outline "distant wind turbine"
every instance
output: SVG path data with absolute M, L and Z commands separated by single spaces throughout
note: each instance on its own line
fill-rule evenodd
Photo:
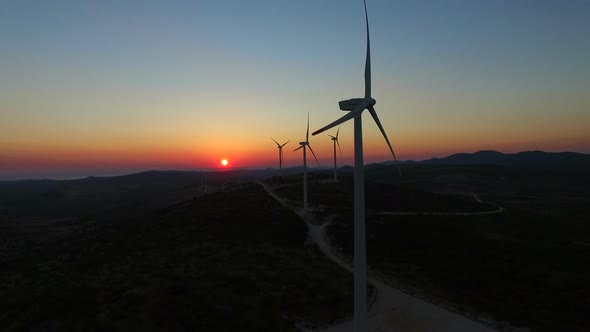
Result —
M 341 158 L 342 156 L 342 154 L 340 146 L 338 141 L 339 129 L 339 127 L 336 134 L 336 136 L 328 135 L 330 136 L 334 146 L 334 182 L 337 182 L 337 164 L 336 145 L 337 145 L 340 152 Z
M 304 199 L 304 211 L 306 214 L 308 210 L 307 189 L 307 166 L 306 151 L 306 147 L 308 147 L 312 153 L 319 167 L 319 162 L 309 143 L 309 113 L 308 116 L 306 136 L 306 140 L 300 143 L 299 141 L 300 147 L 292 151 L 296 151 L 303 148 L 303 164 L 304 168 L 303 175 L 304 179 L 303 183 Z
M 289 140 L 283 144 L 282 145 L 280 144 L 275 140 L 271 137 L 271 141 L 272 139 L 277 145 L 278 150 L 279 148 L 279 168 L 282 169 L 283 153 L 282 148 L 291 140 Z
M 207 182 L 206 173 L 201 170 L 200 169 L 201 177 L 201 190 L 206 193 L 207 191 Z
M 314 132 L 313 135 L 316 135 L 351 119 L 354 119 L 354 149 L 355 161 L 354 184 L 354 295 L 354 332 L 367 331 L 367 298 L 366 251 L 365 218 L 364 166 L 363 161 L 362 129 L 361 114 L 367 108 L 384 137 L 387 143 L 395 161 L 397 162 L 393 149 L 373 106 L 377 103 L 371 96 L 370 44 L 368 16 L 366 6 L 366 1 L 364 1 L 367 40 L 365 72 L 365 97 L 339 101 L 339 107 L 342 111 L 351 111 L 339 119 L 324 127 Z

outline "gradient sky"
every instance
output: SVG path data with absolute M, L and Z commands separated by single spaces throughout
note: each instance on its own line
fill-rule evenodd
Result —
M 36 172 L 89 175 L 147 169 L 193 169 L 217 167 L 223 157 L 234 167 L 276 166 L 277 150 L 270 138 L 290 142 L 285 148 L 285 164 L 301 165 L 301 152 L 291 152 L 304 137 L 308 111 L 313 131 L 343 115 L 336 102 L 364 94 L 365 33 L 362 0 L 331 0 L 101 1 L 8 1 L 0 3 L 0 177 L 28 176 Z M 377 101 L 376 109 L 400 159 L 422 159 L 485 149 L 513 152 L 529 150 L 590 152 L 590 1 L 493 0 L 421 1 L 368 0 L 372 48 L 373 96 Z M 368 163 L 390 159 L 386 144 L 368 114 L 364 116 L 365 157 Z M 311 143 L 323 166 L 331 165 L 332 143 L 326 133 L 311 138 Z M 342 163 L 352 164 L 352 121 L 341 126 Z

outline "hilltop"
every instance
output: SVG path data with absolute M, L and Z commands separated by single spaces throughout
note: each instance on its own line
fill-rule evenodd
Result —
M 491 150 L 486 150 L 473 153 L 461 153 L 455 154 L 442 158 L 434 158 L 422 161 L 420 163 L 427 164 L 450 165 L 497 165 L 526 168 L 541 168 L 574 169 L 581 169 L 590 167 L 590 155 L 586 154 L 571 152 L 556 152 L 532 151 L 527 151 L 511 154 L 507 154 Z

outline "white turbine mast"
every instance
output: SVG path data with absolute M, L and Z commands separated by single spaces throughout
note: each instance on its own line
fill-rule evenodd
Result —
M 365 96 L 361 98 L 356 98 L 340 101 L 339 108 L 344 111 L 350 111 L 346 115 L 326 126 L 314 132 L 313 136 L 354 118 L 354 154 L 355 160 L 354 183 L 354 301 L 354 332 L 367 332 L 367 287 L 365 217 L 364 165 L 363 160 L 362 129 L 362 112 L 367 109 L 376 123 L 384 137 L 395 161 L 397 161 L 394 151 L 374 108 L 376 100 L 371 97 L 371 79 L 370 48 L 369 27 L 366 1 L 364 1 L 367 41 L 365 71 Z
M 290 142 L 290 140 L 289 140 L 281 145 L 275 140 L 271 137 L 271 141 L 272 139 L 277 145 L 278 150 L 279 148 L 279 169 L 282 169 L 283 156 L 283 152 L 282 149 L 286 144 Z
M 299 143 L 300 147 L 292 151 L 296 151 L 303 148 L 303 165 L 304 169 L 303 174 L 303 192 L 304 212 L 306 215 L 308 211 L 307 188 L 307 165 L 306 148 L 308 147 L 312 153 L 319 167 L 319 162 L 314 152 L 309 143 L 309 113 L 308 116 L 306 136 L 305 141 Z
M 339 131 L 339 126 L 336 135 L 337 136 L 328 135 L 330 136 L 332 141 L 333 141 L 334 161 L 334 181 L 335 183 L 338 182 L 337 177 L 337 162 L 336 145 L 338 145 L 338 150 L 340 151 L 340 155 L 342 158 L 342 154 L 338 139 Z

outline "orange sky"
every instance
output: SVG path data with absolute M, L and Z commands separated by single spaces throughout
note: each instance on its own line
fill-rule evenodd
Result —
M 63 145 L 37 144 L 2 144 L 0 156 L 0 171 L 28 170 L 33 171 L 68 169 L 90 170 L 105 169 L 195 169 L 220 167 L 220 159 L 228 158 L 230 167 L 276 167 L 278 156 L 276 145 L 266 135 L 254 140 L 248 138 L 240 139 L 233 138 L 209 144 L 196 142 L 185 146 L 145 145 L 127 145 L 123 142 L 119 145 L 96 146 L 80 144 Z M 440 157 L 459 152 L 473 152 L 485 149 L 493 149 L 508 153 L 534 149 L 542 149 L 546 151 L 581 150 L 590 145 L 590 140 L 581 135 L 577 138 L 552 138 L 548 142 L 535 138 L 519 140 L 509 136 L 490 138 L 490 142 L 483 142 L 481 137 L 465 135 L 438 137 L 433 135 L 422 137 L 401 137 L 393 141 L 396 147 L 398 157 L 403 160 L 413 159 L 420 160 L 435 157 Z M 377 162 L 391 159 L 386 144 L 372 124 L 365 124 L 366 132 L 370 129 L 375 132 L 368 133 L 365 145 L 365 162 Z M 311 144 L 323 166 L 330 166 L 332 162 L 332 143 L 327 136 L 311 137 Z M 352 164 L 352 128 L 341 129 L 340 137 L 343 157 L 338 156 L 340 164 Z M 291 152 L 298 146 L 296 138 L 284 147 L 284 164 L 288 166 L 301 165 L 301 151 Z

